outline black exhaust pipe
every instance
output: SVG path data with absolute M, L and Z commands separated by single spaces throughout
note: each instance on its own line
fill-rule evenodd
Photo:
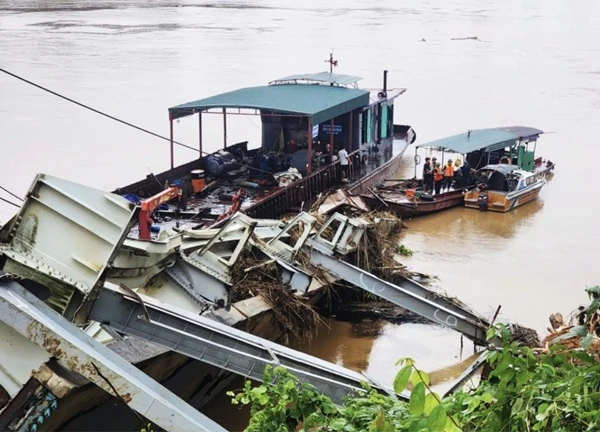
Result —
M 384 96 L 387 96 L 387 78 L 388 70 L 384 70 L 383 73 L 383 90 Z

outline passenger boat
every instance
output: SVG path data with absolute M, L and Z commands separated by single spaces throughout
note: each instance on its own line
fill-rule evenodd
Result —
M 422 180 L 418 179 L 402 180 L 392 180 L 385 181 L 369 193 L 360 195 L 363 199 L 371 208 L 381 210 L 388 210 L 403 218 L 409 218 L 426 215 L 440 211 L 463 204 L 465 191 L 473 187 L 465 188 L 451 189 L 450 191 L 439 194 L 431 194 L 423 192 L 423 185 Z
M 198 227 L 217 226 L 239 209 L 250 216 L 258 218 L 274 218 L 288 212 L 307 208 L 323 192 L 341 184 L 342 172 L 337 156 L 339 149 L 346 148 L 351 163 L 348 167 L 346 190 L 358 195 L 397 171 L 404 151 L 416 138 L 410 126 L 394 125 L 394 101 L 407 90 L 403 88 L 392 89 L 387 87 L 387 70 L 383 74 L 383 85 L 381 89 L 367 90 L 358 88 L 359 77 L 333 73 L 333 66 L 338 64 L 330 57 L 330 72 L 294 75 L 275 80 L 264 86 L 244 88 L 169 108 L 171 152 L 171 169 L 118 189 L 114 192 L 138 202 L 147 202 L 150 212 L 164 217 L 193 218 Z M 198 114 L 199 137 L 198 146 L 200 158 L 176 167 L 174 160 L 174 123 L 177 119 Z M 227 118 L 231 115 L 259 115 L 262 123 L 262 142 L 253 150 L 247 141 L 233 144 L 227 141 Z M 210 114 L 220 114 L 223 119 L 223 150 L 204 156 L 202 136 L 202 118 Z M 176 206 L 164 203 L 181 196 Z
M 544 133 L 542 130 L 525 126 L 511 126 L 475 130 L 430 142 L 415 147 L 415 178 L 421 159 L 418 149 L 427 149 L 432 153 L 441 154 L 441 166 L 445 166 L 447 153 L 457 154 L 462 161 L 462 172 L 461 185 L 463 189 L 470 189 L 451 203 L 458 205 L 464 202 L 466 207 L 505 212 L 511 210 L 536 198 L 544 185 L 546 175 L 554 170 L 555 164 L 551 161 L 534 157 L 539 136 Z M 452 206 L 448 200 L 448 208 Z
M 465 196 L 464 200 L 466 208 L 477 208 L 483 211 L 487 210 L 499 212 L 507 212 L 536 199 L 546 182 L 545 176 L 541 173 L 534 173 L 525 171 L 514 165 L 503 164 L 487 165 L 479 171 L 479 179 L 477 189 L 469 192 Z

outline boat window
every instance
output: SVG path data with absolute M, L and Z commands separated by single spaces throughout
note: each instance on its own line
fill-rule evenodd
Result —
M 517 173 L 514 173 L 507 176 L 508 191 L 516 191 L 520 184 L 522 185 L 524 183 L 520 183 L 521 177 L 521 175 Z
M 363 112 L 363 119 L 362 123 L 363 127 L 362 134 L 362 143 L 370 143 L 374 141 L 373 136 L 373 112 L 371 107 Z
M 381 138 L 386 138 L 388 133 L 388 106 L 382 103 L 381 108 L 381 119 L 380 123 L 381 133 Z
M 366 142 L 370 144 L 373 140 L 373 110 L 371 107 L 368 111 L 367 120 L 367 138 Z
M 362 112 L 361 117 L 361 128 L 362 126 L 361 133 L 361 144 L 364 143 L 368 142 L 367 132 L 368 130 L 368 109 Z

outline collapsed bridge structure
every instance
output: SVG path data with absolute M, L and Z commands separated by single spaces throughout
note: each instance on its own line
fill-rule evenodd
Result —
M 388 282 L 352 264 L 347 258 L 357 252 L 370 222 L 336 213 L 320 227 L 315 217 L 303 211 L 289 222 L 253 219 L 238 212 L 219 229 L 197 230 L 181 227 L 163 231 L 151 240 L 140 240 L 135 227 L 141 209 L 122 197 L 41 173 L 36 177 L 18 214 L 0 230 L 0 363 L 0 390 L 7 395 L 0 399 L 0 430 L 36 430 L 78 380 L 91 382 L 123 401 L 139 414 L 164 429 L 176 431 L 216 431 L 224 429 L 141 371 L 107 344 L 108 339 L 127 343 L 139 340 L 260 382 L 266 366 L 281 365 L 340 404 L 349 393 L 363 391 L 362 381 L 379 391 L 407 399 L 409 392 L 396 395 L 391 387 L 368 376 L 282 346 L 234 327 L 236 315 L 251 316 L 250 301 L 240 306 L 232 301 L 233 269 L 245 250 L 250 250 L 264 262 L 276 265 L 284 289 L 301 296 L 315 296 L 329 283 L 341 282 L 370 293 L 443 326 L 453 329 L 485 348 L 488 321 L 467 308 L 432 291 L 412 279 Z M 452 390 L 460 385 L 484 362 L 484 349 L 478 360 L 462 376 Z M 28 356 L 21 362 L 10 361 L 11 350 Z M 30 401 L 33 392 L 38 396 L 35 402 Z

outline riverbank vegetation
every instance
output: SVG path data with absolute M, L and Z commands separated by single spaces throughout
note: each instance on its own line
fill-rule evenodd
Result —
M 381 432 L 404 431 L 410 432 L 547 431 L 572 432 L 600 430 L 600 345 L 598 336 L 600 319 L 600 287 L 586 289 L 592 303 L 575 318 L 575 325 L 557 327 L 547 339 L 544 347 L 534 348 L 513 340 L 507 326 L 499 323 L 488 330 L 488 339 L 498 339 L 502 343 L 487 355 L 489 370 L 476 389 L 459 391 L 443 399 L 431 390 L 427 373 L 419 370 L 413 360 L 406 358 L 398 361 L 399 370 L 392 386 L 397 394 L 411 387 L 410 401 L 405 402 L 367 387 L 363 391 L 347 397 L 342 406 L 337 406 L 327 397 L 317 392 L 313 386 L 299 383 L 297 379 L 281 367 L 266 370 L 263 384 L 255 388 L 249 381 L 237 395 L 229 391 L 233 404 L 251 406 L 251 417 L 247 432 L 271 431 L 275 432 L 298 431 L 358 431 Z

